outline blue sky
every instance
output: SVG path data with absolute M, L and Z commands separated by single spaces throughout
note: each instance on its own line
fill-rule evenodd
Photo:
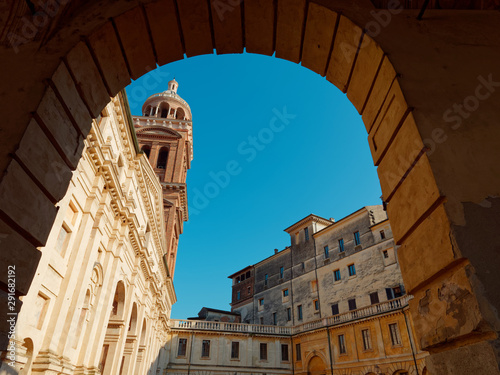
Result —
M 366 131 L 359 115 L 346 96 L 322 77 L 299 65 L 276 58 L 245 53 L 241 55 L 205 55 L 182 60 L 156 69 L 131 84 L 127 89 L 132 115 L 141 115 L 141 105 L 149 95 L 166 90 L 168 81 L 175 77 L 179 84 L 178 94 L 190 104 L 193 113 L 194 157 L 187 179 L 190 215 L 180 239 L 174 282 L 178 300 L 172 311 L 172 318 L 179 319 L 195 316 L 203 306 L 230 310 L 231 282 L 226 276 L 273 254 L 275 248 L 282 249 L 290 244 L 289 235 L 282 230 L 311 213 L 338 220 L 365 205 L 380 204 L 380 186 L 368 147 Z

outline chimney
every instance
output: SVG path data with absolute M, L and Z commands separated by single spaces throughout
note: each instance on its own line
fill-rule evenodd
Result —
M 330 218 L 329 219 L 331 222 L 335 222 L 335 219 L 334 218 Z
M 274 254 L 277 254 L 278 253 L 278 249 L 276 247 L 274 250 Z

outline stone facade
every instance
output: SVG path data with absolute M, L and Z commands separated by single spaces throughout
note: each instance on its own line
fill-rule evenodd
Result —
M 58 212 L 46 246 L 40 249 L 41 257 L 36 274 L 27 294 L 22 300 L 24 306 L 18 317 L 15 340 L 11 341 L 17 355 L 13 361 L 4 352 L 0 374 L 138 374 L 155 373 L 159 365 L 160 351 L 166 340 L 171 307 L 177 301 L 172 280 L 175 258 L 166 254 L 176 253 L 177 241 L 170 244 L 164 233 L 180 232 L 177 222 L 173 225 L 165 201 L 165 178 L 159 182 L 156 169 L 151 167 L 145 154 L 139 150 L 125 95 L 123 91 L 111 101 L 93 123 L 87 138 L 81 159 L 71 179 L 69 189 L 57 205 Z M 182 209 L 182 193 L 176 202 L 178 215 L 183 219 L 187 217 Z M 178 182 L 185 182 L 185 172 Z M 33 123 L 32 132 L 39 132 Z

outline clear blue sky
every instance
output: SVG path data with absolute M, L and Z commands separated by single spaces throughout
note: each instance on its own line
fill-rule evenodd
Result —
M 189 103 L 193 112 L 194 158 L 187 180 L 190 215 L 180 239 L 174 282 L 178 300 L 173 309 L 172 318 L 180 319 L 195 316 L 203 306 L 230 310 L 231 282 L 226 276 L 273 254 L 275 248 L 282 249 L 290 244 L 289 236 L 282 230 L 311 213 L 337 220 L 366 205 L 380 204 L 380 186 L 368 147 L 366 131 L 359 115 L 346 96 L 322 77 L 299 65 L 275 58 L 250 54 L 237 55 L 208 55 L 190 58 L 163 66 L 133 82 L 127 89 L 132 115 L 141 115 L 141 105 L 149 95 L 166 90 L 168 81 L 175 77 L 179 84 L 178 94 Z

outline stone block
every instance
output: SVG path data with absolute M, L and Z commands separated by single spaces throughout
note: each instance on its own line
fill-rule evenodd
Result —
M 413 293 L 413 289 L 433 276 L 448 266 L 460 257 L 452 243 L 450 237 L 450 224 L 443 205 L 439 205 L 404 241 L 398 250 L 398 257 L 406 289 L 409 293 Z
M 274 42 L 273 38 L 274 32 L 274 16 L 275 12 L 273 0 L 247 0 L 243 2 L 244 8 L 245 30 L 245 44 L 247 52 L 268 55 L 272 55 L 274 52 Z
M 91 48 L 98 63 L 107 86 L 110 95 L 114 96 L 131 82 L 130 77 L 122 51 L 114 28 L 110 22 L 108 22 L 90 36 L 88 40 Z
M 278 11 L 276 37 L 276 57 L 288 60 L 296 63 L 300 63 L 302 40 L 302 32 L 304 24 L 306 1 L 304 0 L 290 0 L 286 2 L 279 1 L 277 11 Z
M 363 111 L 362 112 L 362 116 L 367 132 L 370 132 L 374 122 L 389 91 L 392 84 L 396 77 L 396 73 L 388 57 L 384 56 L 381 67 L 377 76 L 371 92 L 368 98 Z
M 477 301 L 468 278 L 471 271 L 471 266 L 466 266 L 453 269 L 435 280 L 414 294 L 414 298 L 409 302 L 417 338 L 423 351 L 433 346 L 450 342 L 466 335 L 482 333 L 487 326 L 483 324 L 483 320 L 478 305 Z
M 44 245 L 50 232 L 57 210 L 53 203 L 42 192 L 35 183 L 25 172 L 15 160 L 12 160 L 6 172 L 0 185 L 0 208 L 10 219 L 31 236 L 31 242 L 39 246 Z
M 381 186 L 386 201 L 390 200 L 395 188 L 402 180 L 404 176 L 412 166 L 423 149 L 424 145 L 417 128 L 412 114 L 409 114 L 398 132 L 389 148 L 379 164 L 378 173 Z
M 310 69 L 323 76 L 325 74 L 326 66 L 332 45 L 338 14 L 322 6 L 310 2 L 307 17 L 302 57 L 302 65 Z
M 182 45 L 181 36 L 177 19 L 175 5 L 173 0 L 168 0 L 164 1 L 159 1 L 145 4 L 145 9 L 148 21 L 150 27 L 152 40 L 157 54 L 157 61 L 160 66 L 170 62 L 182 59 L 184 54 L 184 50 Z
M 375 121 L 368 138 L 370 148 L 375 165 L 378 165 L 399 126 L 401 125 L 408 108 L 406 101 L 403 95 L 398 82 L 396 80 L 392 86 L 384 103 L 381 108 L 380 112 Z
M 151 43 L 145 17 L 141 7 L 137 7 L 115 18 L 114 19 L 118 34 L 124 50 L 130 71 L 132 79 L 136 80 L 144 74 L 156 68 L 156 64 L 155 55 Z
M 213 48 L 209 15 L 208 3 L 201 3 L 196 0 L 185 0 L 177 2 L 179 9 L 179 13 L 181 21 L 182 32 L 184 37 L 186 54 L 189 57 L 204 54 L 209 54 L 213 53 Z
M 407 234 L 414 225 L 435 202 L 441 197 L 438 189 L 428 160 L 427 155 L 423 155 L 399 187 L 388 204 L 387 209 L 395 241 L 398 242 Z M 379 168 L 378 173 L 383 175 L 384 171 Z M 383 191 L 384 196 L 387 193 Z
M 32 244 L 9 226 L 4 221 L 0 220 L 0 246 L 4 251 L 0 252 L 0 260 L 1 268 L 0 281 L 7 285 L 8 273 L 8 266 L 15 266 L 15 287 L 18 293 L 22 295 L 26 295 L 33 279 L 42 253 Z M 3 306 L 7 306 L 5 303 Z
M 242 19 L 241 12 L 242 2 L 236 2 L 228 0 L 222 0 L 218 1 L 211 1 L 211 10 L 215 41 L 215 47 L 218 54 L 237 53 L 242 53 L 243 51 Z
M 358 48 L 362 35 L 362 29 L 356 25 L 346 17 L 342 16 L 340 18 L 333 49 L 326 76 L 328 81 L 332 82 L 336 86 L 343 92 L 345 93 L 347 89 L 347 85 L 350 73 L 355 60 Z
M 83 101 L 78 92 L 69 72 L 63 62 L 59 66 L 52 77 L 52 80 L 70 113 L 74 121 L 78 126 L 85 137 L 90 130 L 92 123 L 92 119 Z
M 43 132 L 35 120 L 31 120 L 18 148 L 16 154 L 22 162 L 30 171 L 33 175 L 43 186 L 51 196 L 54 202 L 58 202 L 65 195 L 72 173 L 70 169 L 61 157 L 50 141 Z
M 359 113 L 361 113 L 369 92 L 376 77 L 377 71 L 382 61 L 384 54 L 379 45 L 371 38 L 365 34 L 359 51 L 349 85 L 347 91 L 347 95 L 353 105 L 355 106 Z
M 46 91 L 44 96 L 37 110 L 37 114 L 43 122 L 40 126 L 45 126 L 52 136 L 63 154 L 62 156 L 70 165 L 72 169 L 76 169 L 78 163 L 83 149 L 83 138 L 73 125 L 56 96 L 53 90 L 49 87 Z
M 99 72 L 87 47 L 83 42 L 80 42 L 69 52 L 66 58 L 69 69 L 75 79 L 75 83 L 81 94 L 83 99 L 90 111 L 93 118 L 98 117 L 101 111 L 110 100 L 110 98 Z

